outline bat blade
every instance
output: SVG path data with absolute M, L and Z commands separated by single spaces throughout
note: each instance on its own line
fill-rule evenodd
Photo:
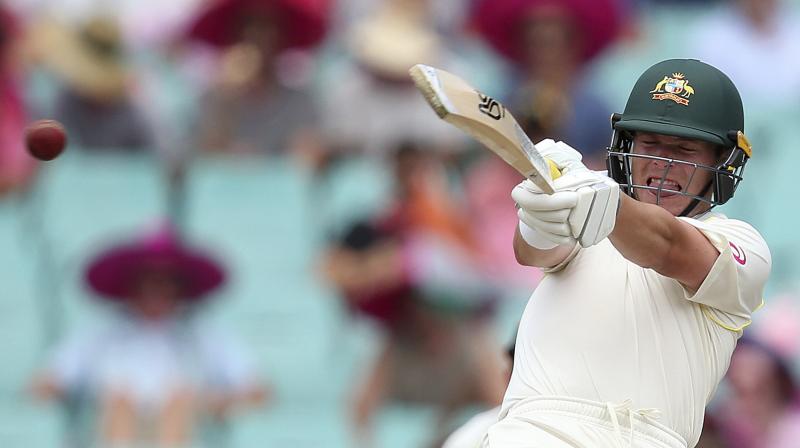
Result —
M 561 174 L 553 163 L 548 161 L 542 156 L 514 118 L 500 102 L 482 93 L 457 76 L 443 70 L 418 63 L 410 69 L 409 73 L 426 100 L 440 118 L 457 127 L 477 140 L 534 183 L 546 193 L 550 194 L 554 193 L 553 180 Z

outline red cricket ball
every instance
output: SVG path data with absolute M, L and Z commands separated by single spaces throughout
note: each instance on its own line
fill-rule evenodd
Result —
M 39 120 L 30 124 L 25 131 L 25 141 L 27 149 L 32 156 L 40 160 L 47 161 L 53 160 L 61 154 L 66 144 L 66 133 L 64 127 L 58 121 L 52 120 Z

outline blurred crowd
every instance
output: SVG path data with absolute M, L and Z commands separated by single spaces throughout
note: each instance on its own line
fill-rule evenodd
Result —
M 314 211 L 314 237 L 322 241 L 305 275 L 323 285 L 350 320 L 374 327 L 378 349 L 349 384 L 347 424 L 355 447 L 383 446 L 373 424 L 384 407 L 413 402 L 434 408 L 433 433 L 424 446 L 442 446 L 451 431 L 472 414 L 498 406 L 509 378 L 503 348 L 514 330 L 500 321 L 503 309 L 519 310 L 542 273 L 517 266 L 511 246 L 517 217 L 509 191 L 520 181 L 517 172 L 433 115 L 407 75 L 409 67 L 420 62 L 455 72 L 505 104 L 534 142 L 550 137 L 580 149 L 587 166 L 602 171 L 611 131 L 608 117 L 621 109 L 628 92 L 617 90 L 662 55 L 701 58 L 729 74 L 742 93 L 757 167 L 745 175 L 742 209 L 723 209 L 764 229 L 777 263 L 766 306 L 736 351 L 725 386 L 710 407 L 701 447 L 782 448 L 800 446 L 800 396 L 796 385 L 800 354 L 800 287 L 796 235 L 784 228 L 798 213 L 784 200 L 792 176 L 779 174 L 797 156 L 786 133 L 800 122 L 800 4 L 789 0 L 308 0 L 0 0 L 0 204 L 28 200 L 47 171 L 24 152 L 24 126 L 38 117 L 60 120 L 68 131 L 67 157 L 141 157 L 162 174 L 170 199 L 162 214 L 147 218 L 162 223 L 80 263 L 87 294 L 106 298 L 96 306 L 115 310 L 97 329 L 74 328 L 73 335 L 52 343 L 51 356 L 31 373 L 31 395 L 59 403 L 71 415 L 92 414 L 86 429 L 66 431 L 65 446 L 222 446 L 198 427 L 218 425 L 241 411 L 270 405 L 270 377 L 256 368 L 253 355 L 225 329 L 207 328 L 199 316 L 226 278 L 226 265 L 194 245 L 191 216 L 183 213 L 186 176 L 196 163 L 280 164 L 294 176 L 312 179 L 306 206 Z M 344 168 L 365 159 L 388 181 L 388 199 L 375 209 L 326 218 L 323 196 Z M 773 197 L 770 208 L 760 196 Z

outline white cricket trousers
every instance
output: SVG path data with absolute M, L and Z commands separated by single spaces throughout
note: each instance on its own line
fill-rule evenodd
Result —
M 688 448 L 685 440 L 677 433 L 656 421 L 658 411 L 650 409 L 632 410 L 629 400 L 618 404 L 563 397 L 535 397 L 516 404 L 509 410 L 508 414 L 490 427 L 483 442 L 482 448 Z

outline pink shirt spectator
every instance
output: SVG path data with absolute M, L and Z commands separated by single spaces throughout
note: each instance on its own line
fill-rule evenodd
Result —
M 16 20 L 8 11 L 0 7 L 0 197 L 7 192 L 14 190 L 25 185 L 32 177 L 36 164 L 35 160 L 29 156 L 25 150 L 23 142 L 24 129 L 27 117 L 17 74 L 19 63 L 15 58 L 14 47 L 18 33 L 18 28 Z

